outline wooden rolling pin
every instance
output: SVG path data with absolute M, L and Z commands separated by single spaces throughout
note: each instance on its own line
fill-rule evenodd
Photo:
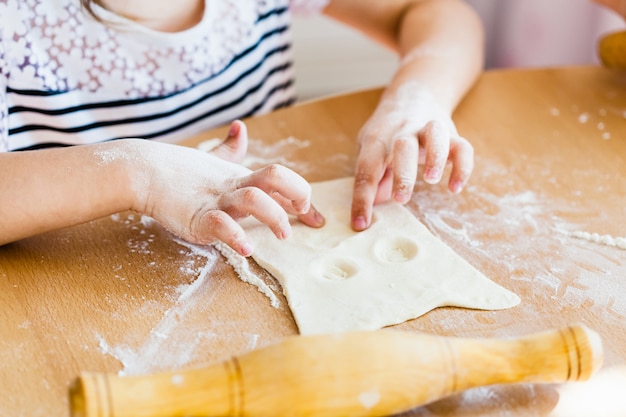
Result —
M 598 44 L 598 54 L 602 63 L 605 67 L 620 70 L 626 70 L 626 31 L 620 31 L 606 35 L 601 38 Z
M 443 337 L 391 330 L 325 335 L 290 337 L 279 343 L 209 367 L 142 376 L 121 376 L 99 373 L 83 373 L 70 390 L 71 416 L 76 417 L 231 417 L 238 416 L 257 417 L 380 416 L 398 413 L 469 388 L 502 383 L 552 383 L 587 379 L 601 364 L 603 355 L 600 336 L 581 325 L 514 339 L 478 339 Z

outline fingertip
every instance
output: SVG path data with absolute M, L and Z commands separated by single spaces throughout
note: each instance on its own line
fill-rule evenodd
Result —
M 230 125 L 230 127 L 228 133 L 228 137 L 235 137 L 240 133 L 241 127 L 241 122 L 238 120 L 234 120 Z
M 436 167 L 429 167 L 425 169 L 424 174 L 424 181 L 428 183 L 429 184 L 436 184 L 441 180 L 442 172 Z
M 253 253 L 254 248 L 250 241 L 248 240 L 244 230 L 238 222 L 225 212 L 220 210 L 210 210 L 198 217 L 198 223 L 193 228 L 198 232 L 194 234 L 201 237 L 193 240 L 209 243 L 207 242 L 221 241 L 237 253 L 245 257 L 249 256 Z
M 291 226 L 288 222 L 286 225 L 280 225 L 278 229 L 274 232 L 276 237 L 280 240 L 284 240 L 288 238 L 292 234 L 292 230 Z
M 241 120 L 235 120 L 239 127 L 239 133 L 240 135 L 244 134 L 247 135 L 247 125 Z
M 410 199 L 410 194 L 408 194 L 402 191 L 398 191 L 393 193 L 393 200 L 398 203 L 402 204 L 406 204 Z
M 293 208 L 295 209 L 297 214 L 302 215 L 309 213 L 312 207 L 309 199 L 301 201 L 292 200 L 292 204 Z
M 304 224 L 310 227 L 316 228 L 320 228 L 324 226 L 326 221 L 324 217 L 312 206 L 308 212 L 298 216 L 299 220 Z
M 246 241 L 247 242 L 245 242 L 239 246 L 239 251 L 238 249 L 239 254 L 245 257 L 248 257 L 253 253 L 254 249 L 251 243 Z
M 464 186 L 468 181 L 474 166 L 474 149 L 470 142 L 460 136 L 454 138 L 451 148 L 451 156 L 450 160 L 452 164 L 451 182 L 457 182 Z
M 452 193 L 457 194 L 461 192 L 467 184 L 471 175 L 471 170 L 472 166 L 471 163 L 463 167 L 456 165 L 453 168 L 448 184 L 448 188 Z
M 368 224 L 367 219 L 363 216 L 358 216 L 352 219 L 352 226 L 355 231 L 359 232 L 364 230 L 368 228 Z
M 394 178 L 392 194 L 389 196 L 392 200 L 398 203 L 403 204 L 407 203 L 410 199 L 412 195 L 415 184 L 415 177 L 416 173 L 412 173 L 411 176 L 404 175 Z
M 355 176 L 353 191 L 351 215 L 351 225 L 354 231 L 362 231 L 366 229 L 370 226 L 371 218 L 371 210 L 375 203 L 379 201 L 379 196 L 389 199 L 392 192 L 392 176 L 390 171 L 387 170 L 380 173 L 380 177 L 375 177 L 363 175 L 359 176 Z M 373 182 L 373 178 L 380 178 L 380 180 Z M 380 194 L 383 190 L 383 195 Z
M 449 189 L 452 193 L 457 194 L 461 193 L 464 187 L 464 183 L 460 181 L 452 181 L 449 185 Z
M 309 214 L 309 216 L 312 220 L 312 222 L 311 226 L 316 227 L 321 227 L 325 225 L 326 221 L 325 217 L 313 206 L 311 206 Z
M 315 209 L 314 217 L 316 225 L 316 227 L 322 227 L 326 224 L 326 220 L 324 216 L 318 211 Z

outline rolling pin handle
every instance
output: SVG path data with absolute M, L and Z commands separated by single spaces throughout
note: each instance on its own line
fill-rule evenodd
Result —
M 621 71 L 626 71 L 626 31 L 619 31 L 617 32 L 611 33 L 604 36 L 598 41 L 598 55 L 602 64 L 604 67 Z

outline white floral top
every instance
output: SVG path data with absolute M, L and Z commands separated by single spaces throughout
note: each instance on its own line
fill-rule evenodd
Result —
M 51 146 L 82 144 L 130 137 L 157 138 L 170 141 L 180 139 L 234 119 L 270 111 L 291 104 L 295 98 L 290 37 L 290 17 L 293 10 L 317 12 L 330 0 L 206 0 L 204 16 L 198 25 L 180 33 L 164 33 L 148 29 L 94 5 L 94 10 L 103 22 L 96 20 L 80 7 L 79 0 L 0 0 L 0 151 L 33 149 Z

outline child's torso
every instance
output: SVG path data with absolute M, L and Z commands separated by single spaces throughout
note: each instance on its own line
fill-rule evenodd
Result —
M 293 75 L 291 62 L 288 1 L 224 0 L 207 0 L 201 22 L 190 29 L 175 33 L 164 33 L 151 30 L 98 8 L 96 12 L 105 22 L 98 22 L 81 9 L 78 0 L 0 0 L 4 22 L 10 23 L 2 28 L 0 64 L 4 67 L 6 82 L 3 107 L 8 110 L 4 117 L 0 116 L 1 150 L 36 148 L 56 144 L 90 143 L 126 137 L 137 137 L 176 140 L 234 119 L 268 111 L 291 103 L 294 99 Z

